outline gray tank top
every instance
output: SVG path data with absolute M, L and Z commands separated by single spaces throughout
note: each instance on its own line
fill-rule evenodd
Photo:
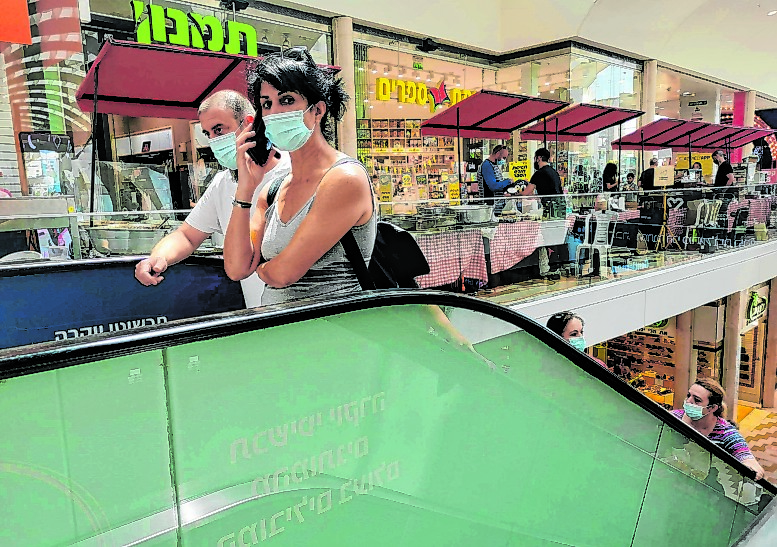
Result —
M 277 289 L 269 286 L 265 287 L 262 298 L 262 305 L 269 305 L 316 296 L 327 295 L 337 296 L 360 291 L 360 284 L 339 240 L 333 248 L 326 253 L 295 283 L 287 287 Z M 266 212 L 266 225 L 261 247 L 261 255 L 266 261 L 275 258 L 289 243 L 312 206 L 316 196 L 315 192 L 301 210 L 285 224 L 280 220 L 277 208 L 277 200 L 270 205 Z M 370 261 L 375 241 L 377 221 L 374 200 L 371 218 L 363 225 L 351 228 L 366 265 Z M 363 166 L 357 159 L 345 157 L 337 161 L 329 170 L 346 163 L 354 163 Z

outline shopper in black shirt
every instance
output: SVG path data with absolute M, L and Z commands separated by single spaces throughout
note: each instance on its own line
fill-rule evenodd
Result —
M 713 162 L 718 166 L 717 173 L 715 177 L 714 186 L 719 187 L 732 186 L 734 183 L 734 178 L 733 169 L 729 162 L 727 161 L 725 153 L 721 150 L 717 150 L 712 156 Z
M 546 148 L 540 148 L 534 153 L 534 167 L 535 171 L 526 187 L 520 195 L 530 195 L 535 193 L 540 196 L 545 216 L 549 218 L 562 218 L 565 214 L 562 184 L 558 173 L 549 165 L 550 153 Z M 542 246 L 539 250 L 539 260 L 540 276 L 547 279 L 556 280 L 561 277 L 558 271 L 550 271 L 549 257 L 547 248 Z M 558 196 L 556 197 L 541 197 L 543 196 Z
M 651 158 L 649 163 L 650 167 L 642 172 L 638 180 L 639 187 L 643 190 L 654 190 L 655 188 L 654 182 L 655 168 L 658 164 L 657 158 Z

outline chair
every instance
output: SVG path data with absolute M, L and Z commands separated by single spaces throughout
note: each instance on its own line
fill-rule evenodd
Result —
M 695 214 L 696 212 L 696 218 L 694 222 L 686 227 L 685 237 L 683 241 L 686 242 L 686 247 L 691 242 L 696 243 L 699 236 L 699 230 L 707 224 L 712 207 L 712 203 L 707 200 L 700 200 L 696 205 Z M 689 207 L 688 211 L 690 212 L 693 210 Z
M 610 252 L 615 234 L 615 230 L 610 231 L 610 222 L 617 222 L 617 213 L 610 211 L 599 211 L 591 215 L 587 215 L 585 221 L 583 244 L 578 245 L 576 250 L 575 263 L 575 271 L 576 275 L 580 275 L 580 254 L 583 249 L 589 249 L 593 266 L 594 253 L 599 253 L 599 266 L 600 276 L 604 277 L 603 270 L 603 266 L 610 268 L 612 260 L 611 261 Z M 593 235 L 592 241 L 588 243 L 591 236 L 590 223 L 592 218 L 596 218 L 596 229 Z

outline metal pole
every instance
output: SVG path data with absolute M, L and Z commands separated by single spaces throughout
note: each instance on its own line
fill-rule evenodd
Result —
M 462 176 L 461 169 L 463 166 L 463 158 L 462 141 L 460 133 L 460 110 L 458 107 L 456 110 L 457 124 L 457 136 L 459 151 L 459 161 L 458 178 L 460 193 L 461 195 Z M 460 201 L 462 198 L 460 194 Z
M 96 173 L 97 149 L 96 143 L 97 117 L 98 93 L 98 87 L 99 63 L 95 66 L 94 79 L 93 110 L 92 123 L 92 151 L 91 158 L 90 207 L 90 213 L 94 213 L 95 207 Z M 90 216 L 90 227 L 94 226 L 94 216 Z M 74 238 L 78 235 L 74 233 Z
M 547 149 L 547 122 L 546 118 L 543 118 L 544 132 L 544 138 L 543 143 L 544 141 L 544 148 Z
M 558 171 L 560 164 L 559 154 L 558 131 L 558 117 L 554 120 L 556 121 L 555 138 L 555 152 L 556 158 L 555 167 L 556 171 Z
M 621 159 L 622 145 L 621 141 L 622 137 L 622 125 L 619 125 L 618 128 L 619 132 L 618 147 L 618 169 L 617 174 L 619 178 L 621 177 L 622 167 Z
M 690 174 L 690 170 L 692 167 L 693 162 L 692 161 L 692 138 L 690 133 L 688 136 L 688 141 L 689 141 L 688 145 L 689 155 L 688 164 L 689 162 L 688 171 L 689 176 Z
M 640 134 L 641 156 L 641 172 L 645 171 L 644 164 L 644 156 L 645 152 L 644 147 L 644 131 L 640 129 Z

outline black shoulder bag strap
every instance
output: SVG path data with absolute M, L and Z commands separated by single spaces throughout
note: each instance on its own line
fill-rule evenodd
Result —
M 352 266 L 356 275 L 362 290 L 372 290 L 376 288 L 354 236 L 350 228 L 339 241 L 343 247 L 345 254 Z M 350 157 L 345 157 L 334 163 L 330 170 L 340 165 L 347 163 L 354 163 L 359 165 L 367 173 L 366 169 L 360 161 Z
M 286 177 L 280 177 L 272 182 L 268 190 L 268 194 L 267 199 L 268 208 L 273 203 L 276 196 L 283 182 Z

